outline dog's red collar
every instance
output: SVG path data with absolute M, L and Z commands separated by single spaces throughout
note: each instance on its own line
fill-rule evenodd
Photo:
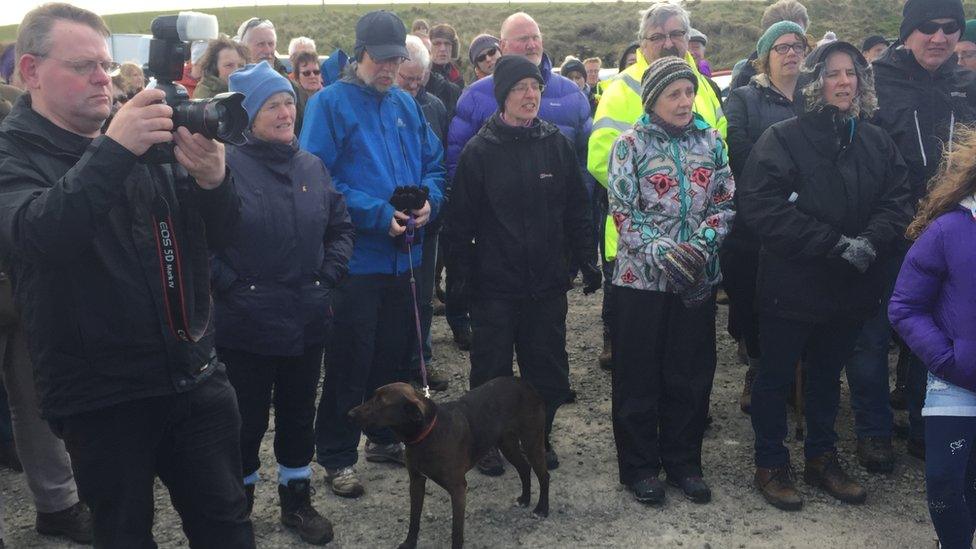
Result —
M 435 414 L 431 421 L 423 430 L 418 436 L 413 439 L 409 441 L 403 442 L 407 445 L 414 445 L 418 444 L 424 440 L 432 431 L 437 422 L 437 415 Z

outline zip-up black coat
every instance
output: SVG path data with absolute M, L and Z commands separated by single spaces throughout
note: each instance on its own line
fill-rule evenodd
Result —
M 879 107 L 872 122 L 885 130 L 895 142 L 909 168 L 913 197 L 916 201 L 925 195 L 928 182 L 935 174 L 939 166 L 943 147 L 950 140 L 950 122 L 972 124 L 976 119 L 976 84 L 973 73 L 958 67 L 955 54 L 934 73 L 930 73 L 919 65 L 911 51 L 901 47 L 890 47 L 873 63 Z
M 729 151 L 729 163 L 737 186 L 741 185 L 745 165 L 754 145 L 761 135 L 773 124 L 796 116 L 795 104 L 766 84 L 766 77 L 760 77 L 762 83 L 754 81 L 745 86 L 733 89 L 726 101 L 724 109 L 728 123 L 727 140 Z M 756 253 L 759 248 L 758 238 L 739 217 L 733 224 L 733 229 L 723 243 L 724 247 Z M 738 192 L 734 198 L 737 211 L 740 198 Z
M 569 283 L 566 250 L 570 250 L 578 264 L 595 264 L 596 252 L 589 202 L 572 143 L 552 124 L 537 118 L 531 127 L 511 127 L 502 122 L 497 111 L 466 145 L 460 157 L 453 183 L 453 192 L 445 229 L 447 267 L 454 277 L 464 278 L 473 298 L 514 299 L 551 297 L 568 291 Z
M 462 88 L 456 84 L 449 81 L 442 75 L 432 71 L 425 86 L 426 92 L 431 94 L 440 99 L 446 108 L 448 125 L 455 114 L 457 103 L 462 93 Z
M 235 239 L 214 255 L 211 263 L 216 310 L 216 346 L 271 356 L 300 356 L 323 341 L 330 312 L 332 290 L 346 274 L 353 247 L 354 229 L 343 197 L 334 187 L 329 173 L 319 158 L 298 148 L 297 140 L 290 144 L 263 142 L 250 135 L 248 145 L 227 147 L 226 159 L 241 199 L 241 220 Z
M 762 313 L 777 317 L 814 322 L 824 322 L 839 318 L 865 319 L 879 308 L 884 284 L 878 265 L 902 234 L 911 216 L 910 193 L 907 181 L 907 169 L 891 138 L 880 128 L 864 121 L 856 122 L 851 141 L 851 125 L 837 127 L 834 118 L 837 109 L 829 108 L 815 113 L 808 113 L 773 125 L 757 141 L 747 162 L 742 180 L 737 182 L 739 213 L 759 235 L 761 245 L 757 292 L 758 307 Z M 852 238 L 863 236 L 876 248 L 879 257 L 864 275 L 843 260 L 830 254 L 842 234 Z
M 204 190 L 179 167 L 142 165 L 132 153 L 108 137 L 86 138 L 58 127 L 31 109 L 29 96 L 24 95 L 0 127 L 0 251 L 11 260 L 15 303 L 21 308 L 44 418 L 62 417 L 142 398 L 191 390 L 220 365 L 214 357 L 209 286 L 208 246 L 221 247 L 238 224 L 240 204 L 230 175 L 215 190 Z M 182 341 L 167 320 L 163 273 L 151 206 L 162 197 L 168 202 L 172 216 L 170 236 L 175 232 L 183 274 L 182 285 L 191 328 L 203 332 L 198 342 Z

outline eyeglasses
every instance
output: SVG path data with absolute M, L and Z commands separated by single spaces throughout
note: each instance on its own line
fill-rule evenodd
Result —
M 399 80 L 406 84 L 412 85 L 413 84 L 420 84 L 423 80 L 423 76 L 407 77 L 403 76 L 402 74 L 398 74 Z
M 950 35 L 960 31 L 961 28 L 957 20 L 944 23 L 940 23 L 933 21 L 926 21 L 917 27 L 918 31 L 926 35 L 933 35 L 941 28 L 945 35 Z
M 113 61 L 77 60 L 70 60 L 62 59 L 47 55 L 37 55 L 37 57 L 48 58 L 53 59 L 62 63 L 70 68 L 74 72 L 80 76 L 90 76 L 95 72 L 96 67 L 100 67 L 109 77 L 119 76 L 121 65 Z
M 307 77 L 309 77 L 313 75 L 317 76 L 321 74 L 321 70 L 317 69 L 312 69 L 310 70 L 305 70 L 301 71 L 302 76 Z
M 643 39 L 652 43 L 660 42 L 669 37 L 672 42 L 683 40 L 687 33 L 685 30 L 675 30 L 665 34 L 661 33 L 657 33 L 647 37 L 643 37 Z
M 786 55 L 791 49 L 796 53 L 801 55 L 806 52 L 807 48 L 806 44 L 802 42 L 796 42 L 791 44 L 779 44 L 772 47 L 773 51 L 780 55 Z
M 480 63 L 485 61 L 489 57 L 495 56 L 497 52 L 497 48 L 492 47 L 480 55 L 475 58 L 476 63 Z
M 536 82 L 531 82 L 529 83 L 521 83 L 517 84 L 511 88 L 511 91 L 522 94 L 529 90 L 541 92 L 544 92 L 545 86 Z

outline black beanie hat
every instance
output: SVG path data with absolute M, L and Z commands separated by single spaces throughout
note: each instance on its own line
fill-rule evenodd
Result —
M 907 0 L 903 9 L 903 19 L 901 24 L 899 37 L 903 42 L 921 24 L 934 19 L 947 18 L 955 19 L 962 30 L 966 27 L 965 14 L 961 0 Z
M 538 66 L 524 56 L 518 55 L 503 55 L 496 63 L 492 77 L 494 82 L 494 94 L 499 107 L 503 107 L 506 99 L 512 87 L 525 78 L 535 78 L 541 86 L 545 84 Z

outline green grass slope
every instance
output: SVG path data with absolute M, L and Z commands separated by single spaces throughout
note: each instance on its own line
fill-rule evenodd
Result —
M 328 53 L 338 46 L 350 53 L 354 40 L 354 22 L 365 12 L 377 9 L 392 9 L 409 25 L 415 18 L 425 18 L 432 24 L 449 21 L 458 31 L 464 43 L 462 58 L 466 60 L 466 45 L 474 35 L 484 31 L 497 35 L 501 22 L 507 15 L 520 10 L 528 12 L 539 22 L 545 37 L 546 49 L 558 65 L 567 54 L 602 57 L 606 66 L 614 66 L 621 50 L 636 37 L 639 10 L 648 4 L 619 1 L 615 3 L 449 4 L 337 5 L 270 6 L 202 9 L 219 17 L 221 31 L 233 36 L 240 22 L 254 15 L 272 19 L 278 28 L 280 51 L 284 51 L 290 38 L 301 35 L 311 36 L 316 42 L 320 53 Z M 761 32 L 759 21 L 763 10 L 771 1 L 718 0 L 714 1 L 691 0 L 685 4 L 691 12 L 693 25 L 709 36 L 709 57 L 714 67 L 726 68 L 752 51 Z M 812 21 L 810 33 L 819 38 L 826 30 L 833 30 L 841 38 L 858 44 L 867 35 L 881 33 L 891 37 L 897 35 L 903 0 L 809 0 L 805 2 Z M 112 31 L 122 33 L 147 33 L 152 18 L 165 12 L 108 15 L 106 19 Z M 0 27 L 0 43 L 14 40 L 17 26 Z M 964 0 L 968 16 L 976 15 L 976 0 Z

